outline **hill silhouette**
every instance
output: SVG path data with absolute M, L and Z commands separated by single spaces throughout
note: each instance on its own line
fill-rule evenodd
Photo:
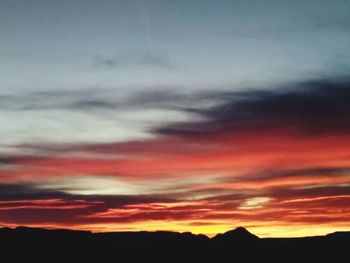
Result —
M 227 242 L 231 241 L 232 242 L 250 242 L 258 240 L 260 238 L 255 235 L 251 233 L 243 227 L 238 227 L 238 228 L 226 232 L 222 234 L 219 234 L 214 237 L 213 236 L 213 240 L 219 241 L 223 241 Z
M 111 258 L 117 262 L 122 258 L 148 260 L 159 260 L 163 261 L 170 260 L 182 261 L 186 259 L 213 261 L 228 259 L 234 261 L 239 259 L 252 260 L 256 258 L 269 262 L 274 261 L 307 259 L 312 261 L 328 259 L 332 261 L 342 259 L 348 256 L 348 248 L 350 244 L 350 232 L 337 232 L 322 236 L 295 238 L 260 238 L 241 227 L 229 231 L 211 238 L 204 235 L 197 235 L 187 232 L 183 233 L 163 231 L 149 232 L 145 231 L 137 232 L 120 232 L 94 233 L 87 231 L 61 230 L 53 230 L 23 227 L 0 229 L 0 242 L 3 256 L 7 254 L 13 259 L 25 256 L 29 259 L 42 260 L 49 259 L 43 256 L 48 254 L 56 259 L 65 260 L 71 259 L 88 260 L 94 259 L 98 260 Z

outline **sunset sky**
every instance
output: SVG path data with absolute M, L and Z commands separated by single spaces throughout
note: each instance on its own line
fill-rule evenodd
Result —
M 60 0 L 0 0 L 0 227 L 26 226 L 111 231 L 167 230 L 214 235 L 242 225 L 261 237 L 318 235 L 350 229 L 350 1 L 342 0 L 289 1 L 177 0 Z

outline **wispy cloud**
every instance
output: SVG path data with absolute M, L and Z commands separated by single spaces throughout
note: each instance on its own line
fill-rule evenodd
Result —
M 164 69 L 172 69 L 176 67 L 167 59 L 158 54 L 157 55 L 149 52 L 136 50 L 126 50 L 121 53 L 114 56 L 101 55 L 101 54 L 95 56 L 92 62 L 92 66 L 94 69 L 105 70 L 116 69 L 120 69 L 134 67 L 152 67 Z
M 13 111 L 42 111 L 56 109 L 62 109 L 70 111 L 79 110 L 84 111 L 107 110 L 134 109 L 145 108 L 168 109 L 177 109 L 181 110 L 186 106 L 192 105 L 194 103 L 200 104 L 213 100 L 208 98 L 207 95 L 189 94 L 179 91 L 185 89 L 182 87 L 170 87 L 168 88 L 148 88 L 148 91 L 136 91 L 130 94 L 119 93 L 119 89 L 115 88 L 83 89 L 57 90 L 44 92 L 40 91 L 34 91 L 23 94 L 15 95 L 0 95 L 0 110 Z

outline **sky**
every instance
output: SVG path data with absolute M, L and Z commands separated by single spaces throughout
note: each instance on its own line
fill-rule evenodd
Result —
M 289 1 L 129 0 L 74 1 L 28 0 L 0 0 L 0 226 L 13 227 L 21 225 L 37 227 L 81 229 L 96 231 L 122 231 L 155 230 L 186 231 L 211 235 L 241 226 L 262 237 L 309 236 L 350 229 L 350 35 L 350 2 L 345 0 Z

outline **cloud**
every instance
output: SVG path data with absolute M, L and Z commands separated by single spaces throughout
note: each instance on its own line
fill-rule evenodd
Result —
M 266 190 L 265 194 L 273 198 L 278 198 L 279 200 L 283 199 L 285 200 L 292 199 L 296 199 L 310 197 L 334 196 L 350 195 L 350 184 L 341 184 L 339 185 L 327 185 L 315 186 L 301 187 L 303 186 L 297 187 L 276 187 L 272 189 Z
M 148 220 L 170 218 L 177 217 L 167 210 L 168 203 L 171 206 L 183 205 L 180 201 L 160 195 L 87 195 L 70 194 L 59 190 L 42 189 L 39 184 L 21 183 L 15 184 L 0 184 L 0 223 L 23 224 L 42 224 L 49 223 L 59 225 L 65 225 L 89 223 L 118 222 L 124 223 L 132 221 Z M 179 217 L 185 217 L 186 214 L 192 213 L 190 207 L 185 211 L 179 211 Z M 160 213 L 150 213 L 149 210 L 156 206 L 165 208 L 157 211 Z M 133 211 L 140 209 L 140 212 L 130 214 L 129 209 Z M 111 216 L 102 216 L 111 212 L 109 211 L 116 211 Z
M 169 61 L 160 55 L 147 52 L 143 51 L 132 51 L 125 51 L 115 56 L 109 56 L 99 55 L 95 56 L 92 62 L 93 69 L 107 70 L 108 69 L 120 69 L 129 68 L 137 66 L 144 67 L 152 67 L 166 69 L 173 69 L 174 65 Z
M 349 132 L 350 128 L 350 107 L 348 102 L 350 99 L 350 82 L 348 78 L 343 79 L 321 80 L 307 81 L 286 85 L 277 89 L 270 89 L 255 91 L 227 92 L 220 92 L 212 94 L 214 98 L 220 98 L 223 102 L 208 109 L 203 109 L 197 110 L 194 105 L 193 109 L 187 109 L 201 115 L 206 120 L 201 123 L 192 124 L 190 123 L 180 123 L 160 128 L 155 131 L 161 134 L 184 136 L 194 134 L 200 134 L 217 133 L 223 131 L 240 131 L 266 129 L 273 127 L 289 127 L 297 129 L 300 135 L 320 135 L 329 133 L 336 134 L 345 134 Z
M 323 176 L 321 175 L 333 177 L 331 176 L 346 175 L 350 175 L 350 167 L 307 167 L 309 168 L 295 169 L 276 169 L 268 171 L 260 171 L 254 175 L 249 176 L 249 179 L 253 180 L 257 180 L 261 179 L 262 180 L 271 178 L 282 177 L 295 177 L 306 176 L 310 177 L 315 176 Z
M 41 190 L 37 188 L 34 184 L 30 183 L 15 183 L 9 184 L 1 183 L 0 186 L 0 199 L 1 201 L 8 200 L 26 200 L 47 199 L 51 199 L 64 198 L 68 196 L 65 193 L 51 189 L 47 190 Z
M 15 223 L 52 222 L 60 223 L 78 221 L 79 223 L 79 216 L 105 211 L 114 207 L 114 209 L 129 205 L 137 205 L 160 202 L 165 203 L 173 201 L 168 198 L 156 195 L 86 195 L 70 194 L 61 190 L 44 188 L 40 187 L 40 184 L 26 183 L 17 183 L 15 184 L 0 184 L 0 222 L 8 221 Z
M 233 186 L 250 188 L 255 189 L 271 188 L 285 186 L 299 186 L 306 187 L 310 185 L 314 187 L 322 185 L 332 185 L 350 183 L 350 167 L 308 167 L 306 168 L 288 168 L 264 170 L 258 170 L 251 173 L 246 173 L 241 176 L 239 176 L 232 178 L 223 178 L 223 182 L 229 183 Z
M 18 95 L 0 95 L 0 109 L 14 111 L 39 111 L 56 109 L 75 110 L 102 109 L 117 109 L 119 99 L 117 93 L 110 89 L 90 90 L 92 89 L 77 89 L 75 90 L 57 90 L 46 92 L 38 91 L 34 91 Z
M 197 104 L 204 104 L 208 99 L 206 95 L 188 94 L 183 91 L 184 87 L 173 87 L 156 88 L 144 87 L 148 89 L 145 92 L 142 88 L 133 92 L 122 92 L 117 88 L 102 88 L 90 89 L 86 88 L 66 90 L 38 91 L 32 91 L 24 94 L 0 95 L 0 110 L 13 111 L 42 111 L 56 109 L 61 109 L 71 111 L 78 110 L 82 111 L 107 110 L 112 110 L 149 109 L 168 109 L 181 110 L 196 102 Z M 200 109 L 200 105 L 196 106 Z

